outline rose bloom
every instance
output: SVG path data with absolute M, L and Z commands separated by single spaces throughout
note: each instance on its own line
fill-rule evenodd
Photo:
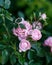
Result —
M 47 18 L 45 13 L 44 12 L 41 16 L 42 19 L 45 20 Z
M 49 46 L 51 49 L 51 53 L 52 51 L 52 37 L 48 37 L 44 42 L 44 46 Z
M 45 45 L 48 46 L 52 47 L 52 37 L 48 37 L 44 42 Z
M 42 24 L 40 22 L 36 21 L 35 21 L 32 26 L 33 26 L 34 29 L 38 29 L 41 30 L 42 28 Z
M 19 26 L 18 28 L 14 29 L 16 28 L 13 28 L 13 34 L 16 36 L 18 36 L 19 40 L 26 39 L 28 35 L 27 30 L 25 29 L 21 29 Z
M 31 47 L 31 46 L 30 42 L 24 39 L 20 41 L 22 42 L 19 43 L 19 52 L 24 52 L 30 49 Z
M 32 25 L 27 21 L 25 21 L 22 17 L 22 20 L 19 24 L 21 23 L 25 26 L 27 30 L 31 30 L 32 29 Z
M 37 29 L 34 29 L 32 32 L 32 36 L 31 36 L 34 41 L 40 40 L 42 36 L 41 31 Z

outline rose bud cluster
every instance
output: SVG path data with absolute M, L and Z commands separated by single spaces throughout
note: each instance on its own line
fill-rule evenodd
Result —
M 42 29 L 42 26 L 40 22 L 35 22 L 32 24 L 31 24 L 27 21 L 25 21 L 22 17 L 22 20 L 19 24 L 18 28 L 14 29 L 16 28 L 13 28 L 13 34 L 18 37 L 19 41 L 20 39 L 19 48 L 19 52 L 24 52 L 30 49 L 31 48 L 31 44 L 30 44 L 29 40 L 26 40 L 30 37 L 31 37 L 33 41 L 37 41 L 41 39 L 42 35 L 40 29 Z M 23 24 L 25 27 L 25 29 L 20 27 L 20 24 Z M 38 24 L 37 25 L 37 23 L 38 23 Z M 37 27 L 36 28 L 36 26 L 37 26 Z M 34 28 L 33 29 L 33 27 L 34 27 Z
M 51 53 L 52 51 L 52 37 L 48 37 L 44 42 L 44 46 L 49 46 L 51 49 Z

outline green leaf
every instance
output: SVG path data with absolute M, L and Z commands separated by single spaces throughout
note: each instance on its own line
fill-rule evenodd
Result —
M 51 54 L 47 52 L 46 55 L 46 60 L 47 64 L 51 62 L 50 61 L 52 60 L 52 55 Z
M 25 59 L 22 54 L 18 54 L 18 60 L 21 65 L 24 65 L 25 61 Z
M 34 49 L 33 51 L 32 49 L 28 51 L 28 59 L 31 60 L 35 58 L 36 58 L 36 54 Z
M 18 14 L 19 17 L 23 17 L 24 19 L 24 14 L 23 13 L 19 11 Z
M 16 58 L 17 56 L 18 62 L 22 65 L 24 65 L 25 61 L 25 56 L 24 58 L 22 53 L 20 54 L 19 52 L 15 52 Z
M 19 24 L 22 29 L 26 29 L 26 28 L 23 24 Z
M 5 0 L 4 4 L 6 5 L 4 5 L 5 9 L 8 9 L 10 7 L 11 1 L 9 0 Z
M 25 61 L 24 65 L 28 65 L 27 61 L 26 63 Z
M 8 20 L 13 21 L 13 19 L 11 15 L 13 15 L 7 11 L 5 11 L 5 16 Z
M 5 7 L 3 8 L 8 9 L 10 7 L 11 1 L 9 0 L 0 0 L 0 6 Z
M 0 17 L 0 25 L 2 22 L 3 21 L 1 15 Z
M 4 3 L 3 0 L 0 0 L 0 6 L 3 6 Z
M 17 62 L 16 65 L 21 65 L 21 64 Z
M 37 52 L 38 54 L 40 50 L 40 45 L 42 44 L 38 43 L 34 43 L 36 44 L 32 44 L 32 48 L 36 50 Z
M 6 43 L 8 40 L 8 36 L 5 34 L 3 34 L 3 39 Z
M 48 24 L 49 23 L 45 21 L 43 25 L 43 26 L 47 26 Z
M 34 60 L 30 60 L 29 63 L 29 65 L 35 65 L 35 64 Z
M 0 50 L 3 50 L 6 46 L 1 43 L 3 42 L 0 42 Z
M 32 44 L 32 48 L 36 50 L 38 56 L 43 57 L 44 57 L 45 53 L 46 52 L 42 49 L 44 48 L 41 48 L 41 43 L 34 43 L 36 44 Z
M 2 63 L 2 57 L 0 53 L 0 63 Z
M 12 65 L 14 65 L 16 62 L 16 56 L 12 53 L 10 57 L 10 61 Z
M 37 62 L 37 64 L 34 60 L 30 60 L 29 63 L 29 65 L 42 65 L 42 63 L 41 62 Z
M 2 65 L 4 65 L 8 60 L 8 55 L 9 55 L 7 50 L 3 50 L 2 53 Z
M 47 31 L 43 30 L 41 32 L 46 35 L 49 36 L 51 36 L 51 33 Z

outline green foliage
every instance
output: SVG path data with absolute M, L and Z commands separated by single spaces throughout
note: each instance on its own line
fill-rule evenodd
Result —
M 1 65 L 5 65 L 6 64 L 7 65 L 9 61 L 9 65 L 11 64 L 12 65 L 52 65 L 52 52 L 51 54 L 49 49 L 51 48 L 47 47 L 45 47 L 47 48 L 43 47 L 43 43 L 45 42 L 43 42 L 48 36 L 52 36 L 52 2 L 49 2 L 52 0 L 48 1 L 50 0 L 0 0 L 0 63 Z M 47 22 L 43 22 L 45 21 L 41 22 L 44 23 L 45 26 L 41 32 L 42 32 L 43 36 L 43 37 L 40 41 L 36 42 L 34 42 L 30 40 L 31 42 L 32 48 L 25 53 L 22 52 L 22 53 L 17 52 L 19 51 L 18 46 L 19 46 L 19 42 L 18 38 L 15 37 L 12 32 L 13 27 L 17 27 L 18 26 L 15 22 L 15 21 L 17 18 L 18 17 L 22 17 L 28 20 L 30 20 L 31 24 L 33 22 L 31 22 L 33 18 L 34 16 L 35 18 L 35 13 L 38 13 L 36 14 L 39 15 L 38 12 L 40 12 L 44 13 L 44 12 L 48 15 L 48 19 Z M 25 26 L 21 24 L 20 23 L 21 28 L 25 28 Z M 39 17 L 37 15 L 37 18 Z M 19 23 L 18 21 L 17 23 Z
M 2 52 L 1 59 L 1 64 L 4 65 L 8 60 L 8 55 L 9 57 L 8 52 L 7 50 L 3 50 Z
M 10 7 L 11 1 L 9 0 L 0 0 L 0 6 L 6 8 L 4 9 L 8 9 Z
M 14 65 L 16 62 L 16 58 L 14 54 L 12 53 L 10 56 L 10 61 L 12 65 Z

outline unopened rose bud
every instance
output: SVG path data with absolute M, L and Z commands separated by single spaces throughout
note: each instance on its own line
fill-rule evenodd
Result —
M 47 17 L 45 13 L 44 12 L 41 16 L 42 19 L 45 20 L 46 20 Z

